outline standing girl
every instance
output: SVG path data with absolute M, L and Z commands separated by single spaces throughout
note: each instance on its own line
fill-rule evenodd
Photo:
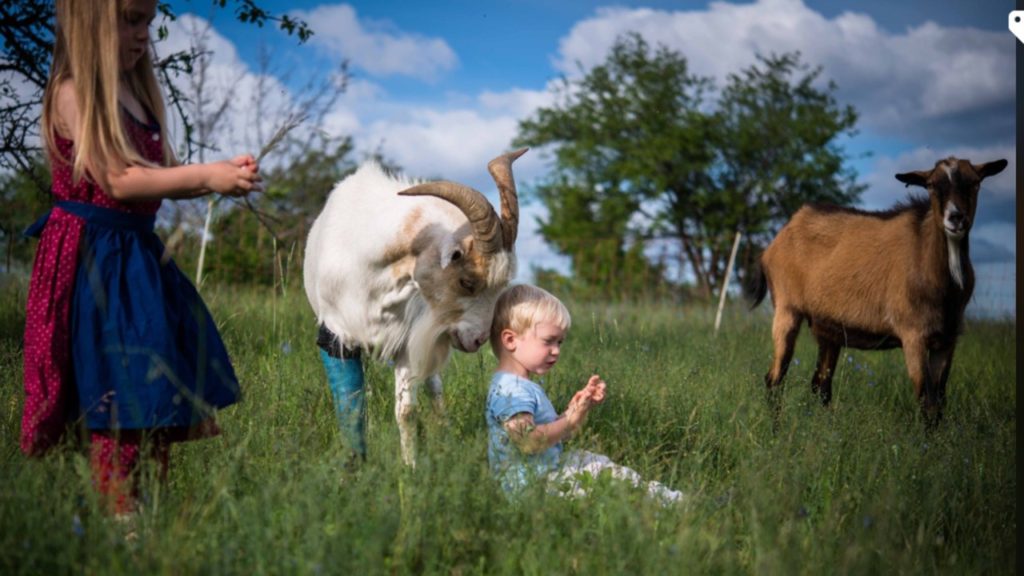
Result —
M 24 364 L 25 401 L 20 445 L 27 454 L 40 454 L 56 443 L 69 422 L 80 420 L 89 432 L 91 466 L 95 485 L 112 512 L 123 513 L 135 510 L 136 476 L 143 456 L 155 459 L 161 476 L 166 474 L 169 442 L 216 434 L 215 411 L 237 402 L 240 389 L 224 345 L 198 292 L 171 261 L 161 262 L 163 246 L 152 230 L 162 199 L 193 198 L 212 193 L 241 196 L 260 187 L 256 161 L 250 154 L 208 164 L 178 165 L 168 143 L 163 104 L 150 56 L 149 25 L 155 16 L 157 0 L 57 1 L 55 43 L 50 75 L 43 99 L 42 132 L 51 169 L 55 208 L 29 231 L 40 237 L 27 299 Z

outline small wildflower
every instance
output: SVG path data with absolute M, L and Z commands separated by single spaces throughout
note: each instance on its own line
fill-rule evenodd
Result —
M 78 514 L 75 514 L 72 519 L 72 531 L 76 536 L 80 537 L 84 536 L 85 531 L 80 517 Z
M 281 345 L 282 354 L 287 355 L 291 354 L 292 350 L 291 346 L 290 341 L 284 341 Z
M 862 519 L 862 525 L 864 529 L 869 529 L 873 526 L 874 522 L 873 517 L 869 515 L 865 515 Z
M 801 506 L 798 510 L 797 513 L 797 517 L 800 518 L 806 518 L 809 514 L 809 513 L 805 506 Z

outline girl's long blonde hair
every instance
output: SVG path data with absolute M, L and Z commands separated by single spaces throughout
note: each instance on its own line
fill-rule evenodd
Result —
M 57 162 L 72 163 L 75 183 L 87 171 L 96 179 L 104 180 L 108 170 L 121 170 L 131 165 L 154 166 L 135 149 L 125 132 L 118 101 L 118 81 L 125 81 L 129 90 L 158 122 L 163 146 L 164 166 L 177 163 L 167 137 L 164 104 L 148 49 L 131 70 L 120 71 L 118 23 L 123 7 L 123 0 L 55 0 L 56 17 L 55 40 L 51 69 L 43 99 L 42 134 L 49 158 Z M 56 145 L 56 97 L 61 84 L 68 79 L 73 80 L 75 100 L 78 110 L 78 139 L 74 144 L 74 158 L 64 158 Z

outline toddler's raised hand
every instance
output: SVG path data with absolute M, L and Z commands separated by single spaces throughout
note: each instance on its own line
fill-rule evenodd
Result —
M 587 413 L 591 406 L 590 392 L 585 388 L 576 392 L 568 405 L 565 415 L 571 425 L 575 428 L 581 426 L 585 419 Z
M 606 382 L 598 375 L 594 374 L 590 378 L 584 390 L 588 391 L 591 402 L 598 405 L 604 401 L 606 394 Z

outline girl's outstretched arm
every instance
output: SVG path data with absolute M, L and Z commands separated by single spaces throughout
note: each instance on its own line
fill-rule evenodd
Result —
M 111 167 L 105 174 L 95 175 L 104 189 L 113 198 L 124 201 L 154 200 L 168 198 L 194 198 L 213 193 L 235 196 L 242 196 L 260 190 L 258 166 L 253 155 L 245 154 L 225 161 L 167 167 L 130 166 L 119 169 Z M 73 80 L 66 80 L 60 85 L 56 98 L 56 125 L 60 133 L 74 142 L 80 141 L 79 113 Z
M 114 198 L 121 201 L 144 200 L 153 200 L 167 198 L 193 198 L 215 193 L 232 196 L 243 196 L 251 192 L 260 190 L 259 183 L 261 179 L 254 159 L 250 156 L 240 156 L 228 161 L 165 167 L 130 166 L 118 172 L 109 171 L 107 175 L 107 192 Z

